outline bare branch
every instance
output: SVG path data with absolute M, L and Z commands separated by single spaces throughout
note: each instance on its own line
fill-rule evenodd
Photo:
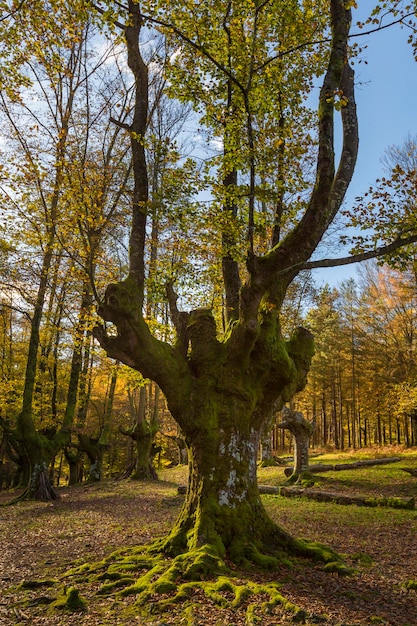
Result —
M 390 254 L 403 247 L 417 242 L 417 233 L 406 238 L 398 237 L 389 244 L 382 246 L 372 250 L 346 257 L 331 259 L 323 259 L 315 261 L 311 261 L 304 263 L 301 267 L 302 270 L 307 270 L 328 267 L 334 267 L 352 264 L 365 261 L 370 259 L 377 258 Z

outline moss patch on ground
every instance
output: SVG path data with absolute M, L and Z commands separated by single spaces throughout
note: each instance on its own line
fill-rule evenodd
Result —
M 167 481 L 153 484 L 137 482 L 110 482 L 61 490 L 61 500 L 56 503 L 25 502 L 1 510 L 0 539 L 0 594 L 0 623 L 10 624 L 40 620 L 44 626 L 140 625 L 245 626 L 252 623 L 267 626 L 296 623 L 351 624 L 366 626 L 376 622 L 406 626 L 410 616 L 417 614 L 417 594 L 415 590 L 415 555 L 410 548 L 415 542 L 417 519 L 415 511 L 380 508 L 350 507 L 311 501 L 262 496 L 264 504 L 274 521 L 294 536 L 306 537 L 344 556 L 346 563 L 357 570 L 354 576 L 340 577 L 341 572 L 325 571 L 322 561 L 292 559 L 292 566 L 283 560 L 273 569 L 243 571 L 226 562 L 226 570 L 206 580 L 181 580 L 171 592 L 161 586 L 157 595 L 149 599 L 150 617 L 140 617 L 136 593 L 126 594 L 125 590 L 133 586 L 156 565 L 156 554 L 146 554 L 145 545 L 166 535 L 176 519 L 182 500 L 177 494 L 176 485 L 186 482 L 186 467 L 163 471 Z M 388 497 L 402 488 L 407 495 L 416 493 L 417 481 L 397 466 L 369 468 L 367 472 L 366 494 Z M 86 602 L 88 610 L 72 611 L 51 608 L 63 583 L 75 588 Z M 281 466 L 259 470 L 259 476 L 266 472 L 266 484 L 278 484 L 285 479 Z M 352 488 L 340 473 L 334 480 L 331 476 L 326 484 L 334 488 L 340 483 L 347 492 Z M 168 599 L 169 609 L 161 616 L 151 610 L 153 605 Z M 404 465 L 417 467 L 417 456 L 408 454 Z M 159 578 L 172 567 L 172 559 L 165 559 Z M 46 582 L 44 589 L 32 583 Z M 73 564 L 71 576 L 63 578 Z M 61 596 L 65 607 L 67 592 Z M 328 569 L 333 569 L 330 559 Z

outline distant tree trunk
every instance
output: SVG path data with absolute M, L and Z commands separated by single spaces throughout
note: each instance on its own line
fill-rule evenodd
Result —
M 410 447 L 410 442 L 409 423 L 410 419 L 408 415 L 404 415 L 403 419 L 404 439 L 404 440 L 406 447 Z
M 327 412 L 326 397 L 324 389 L 323 388 L 321 401 L 322 415 L 322 438 L 321 445 L 325 446 L 328 442 L 328 431 Z
M 410 417 L 411 423 L 411 438 L 412 436 L 411 442 L 412 446 L 417 446 L 417 411 L 413 411 Z
M 397 441 L 397 445 L 401 445 L 401 427 L 400 422 L 398 418 L 396 418 L 396 429 Z
M 276 464 L 273 454 L 272 435 L 272 431 L 273 423 L 275 420 L 275 416 L 273 421 L 269 420 L 266 422 L 264 427 L 261 432 L 261 438 L 260 445 L 261 457 L 260 466 L 265 467 L 272 466 Z
M 339 435 L 337 415 L 337 395 L 336 391 L 337 385 L 335 374 L 332 378 L 332 402 L 331 409 L 332 421 L 333 441 L 335 448 L 339 449 L 340 445 L 339 444 Z
M 292 474 L 290 477 L 290 482 L 295 482 L 309 473 L 309 442 L 313 429 L 312 423 L 306 420 L 301 412 L 295 411 L 287 407 L 284 407 L 281 414 L 283 419 L 279 424 L 279 428 L 284 428 L 289 430 L 293 436 L 294 442 L 294 466 Z
M 393 439 L 393 431 L 392 416 L 390 410 L 388 413 L 388 420 L 389 440 L 389 444 L 392 445 Z
M 23 405 L 17 419 L 16 430 L 16 437 L 23 447 L 26 455 L 23 460 L 23 479 L 27 485 L 27 494 L 29 498 L 44 500 L 53 500 L 59 498 L 58 494 L 50 482 L 47 468 L 59 448 L 52 440 L 37 432 L 33 419 L 32 408 L 37 368 L 39 343 L 40 343 L 39 333 L 48 282 L 48 278 L 53 252 L 53 236 L 52 234 L 43 259 L 40 283 L 38 289 L 37 297 L 31 321 L 31 327 L 23 394 Z M 59 445 L 64 445 L 66 436 L 63 436 Z
M 83 412 L 84 405 L 86 409 L 85 394 L 85 376 L 83 377 L 83 366 L 88 369 L 89 359 L 89 343 L 92 336 L 87 329 L 87 325 L 92 302 L 92 295 L 90 291 L 89 285 L 85 283 L 82 294 L 79 316 L 74 335 L 74 345 L 72 355 L 70 373 L 65 411 L 65 420 L 71 424 L 74 422 L 77 403 L 79 399 L 79 409 L 77 423 L 77 428 L 82 428 L 84 425 L 86 413 Z M 78 484 L 82 478 L 82 460 L 83 452 L 75 444 L 66 447 L 65 454 L 66 459 L 69 466 L 69 485 Z M 83 351 L 85 354 L 85 360 L 83 365 Z
M 65 447 L 64 452 L 67 463 L 69 467 L 69 471 L 68 484 L 71 485 L 79 484 L 83 478 L 83 465 L 82 461 L 84 453 L 84 451 L 75 445 L 70 447 L 68 446 Z
M 153 441 L 155 433 L 158 427 L 158 409 L 159 389 L 156 385 L 152 418 L 148 421 L 146 418 L 146 409 L 147 391 L 151 392 L 148 386 L 142 385 L 139 390 L 139 402 L 136 409 L 130 390 L 129 393 L 131 410 L 135 417 L 135 424 L 131 430 L 122 430 L 123 434 L 127 435 L 135 443 L 132 461 L 126 468 L 122 475 L 122 478 L 132 477 L 132 479 L 139 480 L 157 479 L 157 474 L 152 461 L 154 452 Z
M 267 430 L 269 431 L 262 434 L 261 441 L 261 466 L 266 467 L 271 465 L 275 465 L 275 460 L 273 455 L 272 434 L 271 430 Z
M 179 459 L 179 463 L 182 464 L 187 464 L 188 462 L 188 452 L 186 444 L 185 445 L 185 440 L 181 437 L 177 437 L 176 439 L 178 447 Z
M 380 400 L 379 393 L 377 393 L 377 412 L 376 431 L 376 435 L 377 443 L 381 446 L 383 441 L 382 428 L 382 424 L 380 406 Z
M 93 481 L 98 481 L 102 479 L 103 473 L 103 461 L 104 455 L 109 446 L 109 434 L 112 415 L 118 372 L 119 363 L 118 360 L 112 368 L 109 387 L 104 410 L 100 434 L 98 439 L 83 436 L 82 440 L 84 449 L 90 461 L 88 480 Z
M 147 390 L 145 386 L 140 387 L 139 404 L 137 415 L 137 419 L 134 432 L 134 439 L 136 443 L 136 459 L 135 468 L 131 476 L 133 479 L 140 480 L 152 478 L 156 478 L 156 474 L 151 462 L 151 458 L 152 442 L 154 434 L 149 423 L 146 419 L 146 408 Z
M 103 447 L 99 445 L 99 438 L 95 438 L 83 433 L 78 433 L 79 444 L 82 452 L 86 454 L 89 461 L 89 465 L 87 479 L 90 482 L 99 482 L 102 478 L 102 464 L 104 451 Z M 74 470 L 75 472 L 75 465 Z

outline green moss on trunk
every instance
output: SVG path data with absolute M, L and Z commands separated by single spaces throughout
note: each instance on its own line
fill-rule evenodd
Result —
M 108 564 L 98 568 L 104 591 L 122 596 L 134 594 L 140 607 L 164 608 L 174 602 L 186 601 L 192 588 L 197 586 L 214 597 L 221 591 L 210 585 L 220 576 L 228 576 L 231 565 L 238 570 L 262 568 L 270 571 L 290 564 L 292 559 L 301 556 L 329 562 L 337 562 L 338 558 L 331 550 L 296 539 L 275 524 L 266 512 L 258 493 L 256 472 L 260 433 L 265 422 L 282 403 L 305 385 L 306 376 L 313 352 L 313 342 L 310 333 L 299 329 L 288 343 L 281 336 L 278 317 L 274 311 L 266 311 L 258 323 L 247 326 L 236 324 L 223 342 L 219 341 L 212 313 L 207 310 L 196 310 L 189 315 L 185 333 L 188 343 L 186 358 L 164 352 L 161 364 L 170 375 L 169 383 L 157 373 L 155 379 L 165 393 L 170 411 L 180 426 L 189 452 L 190 472 L 185 501 L 175 524 L 168 536 L 142 548 L 130 550 L 125 556 L 115 555 Z M 162 353 L 160 345 L 147 345 L 149 359 L 144 361 L 145 367 L 139 367 L 142 347 L 147 340 L 134 316 L 127 316 L 123 302 L 108 291 L 106 295 L 107 314 L 116 306 L 125 321 L 129 318 L 129 330 L 113 314 L 109 318 L 117 324 L 119 335 L 113 340 L 99 335 L 105 347 L 112 346 L 110 353 L 115 359 L 129 348 L 129 364 L 138 362 L 137 368 L 146 376 L 151 356 L 157 362 Z M 269 586 L 265 591 L 271 603 L 285 601 Z M 245 590 L 233 592 L 237 599 L 255 591 L 245 584 Z M 131 575 L 135 570 L 138 578 L 132 584 Z M 183 376 L 178 378 L 180 368 Z

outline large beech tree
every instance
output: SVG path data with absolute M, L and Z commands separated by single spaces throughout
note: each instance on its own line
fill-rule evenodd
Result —
M 295 539 L 269 519 L 258 494 L 256 471 L 259 438 L 265 421 L 304 387 L 314 349 L 312 334 L 301 327 L 286 339 L 281 330 L 280 312 L 288 288 L 302 270 L 334 262 L 310 260 L 340 208 L 354 170 L 358 147 L 358 128 L 354 92 L 354 74 L 349 58 L 349 35 L 351 24 L 351 2 L 336 0 L 301 3 L 263 0 L 198 3 L 187 1 L 149 4 L 128 0 L 127 15 L 112 15 L 113 24 L 124 29 L 129 66 L 134 78 L 136 102 L 126 129 L 130 134 L 134 179 L 129 273 L 124 281 L 108 286 L 98 311 L 105 323 L 96 327 L 95 336 L 109 356 L 131 367 L 158 384 L 165 395 L 171 413 L 180 426 L 189 451 L 190 467 L 186 498 L 176 524 L 168 536 L 152 548 L 164 556 L 145 560 L 150 571 L 130 589 L 136 593 L 175 590 L 181 577 L 197 579 L 231 561 L 240 565 L 250 562 L 273 568 L 282 553 L 317 556 L 317 547 Z M 147 216 L 150 211 L 145 153 L 148 122 L 148 72 L 141 53 L 141 36 L 150 26 L 163 30 L 171 47 L 169 92 L 184 100 L 192 100 L 213 137 L 222 141 L 223 154 L 218 156 L 213 196 L 212 239 L 219 243 L 225 302 L 226 330 L 212 309 L 199 306 L 187 311 L 180 310 L 174 284 L 167 285 L 167 296 L 177 337 L 175 344 L 162 341 L 150 328 L 145 317 Z M 312 138 L 299 153 L 290 138 L 299 136 L 308 115 L 301 102 L 313 85 L 314 74 L 322 76 L 315 130 L 306 127 Z M 355 260 L 378 254 L 405 242 L 399 236 L 379 249 L 362 252 Z M 342 126 L 343 144 L 336 162 L 334 139 L 336 122 Z M 310 163 L 314 153 L 315 167 L 303 173 L 296 166 L 303 158 Z M 322 551 L 322 559 L 335 558 L 330 552 Z M 166 556 L 174 558 L 169 566 Z

